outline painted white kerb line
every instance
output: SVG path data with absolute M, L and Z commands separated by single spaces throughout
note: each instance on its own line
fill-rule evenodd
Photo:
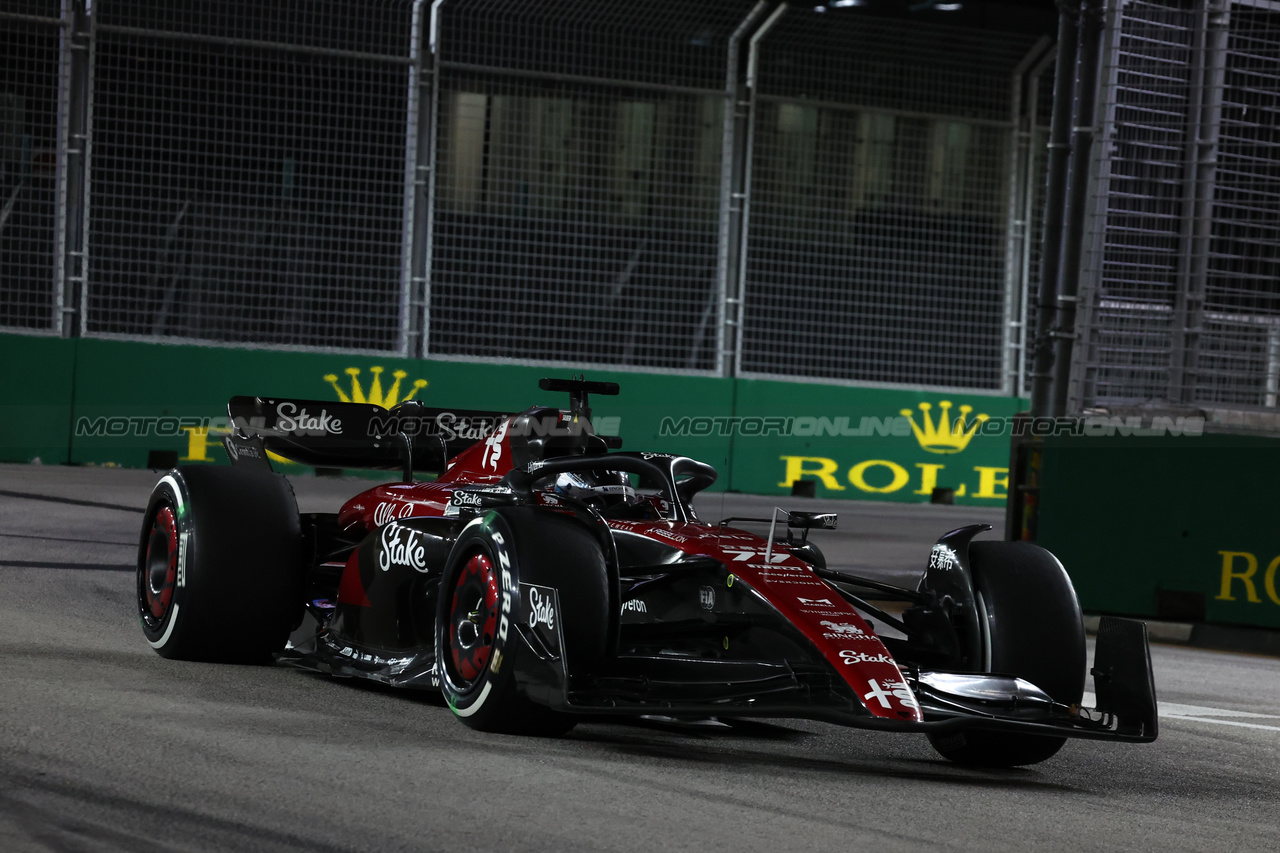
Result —
M 1269 721 L 1280 721 L 1280 715 L 1215 708 L 1202 706 L 1173 703 L 1158 703 L 1158 710 L 1160 719 L 1179 719 L 1223 725 L 1273 731 L 1280 731 L 1280 725 L 1268 725 L 1223 718 L 1262 718 Z M 1085 693 L 1081 705 L 1088 707 L 1096 707 L 1096 695 L 1091 693 Z

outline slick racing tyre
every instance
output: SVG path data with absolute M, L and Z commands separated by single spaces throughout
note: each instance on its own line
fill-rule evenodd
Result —
M 573 582 L 595 600 L 582 608 L 585 622 L 596 627 L 599 636 L 590 641 L 598 648 L 604 648 L 605 594 L 593 588 L 592 579 L 605 577 L 603 550 L 583 524 L 558 513 L 528 508 L 494 510 L 468 524 L 457 538 L 441 580 L 436 623 L 436 647 L 442 694 L 459 719 L 468 726 L 483 731 L 550 736 L 562 734 L 574 725 L 575 717 L 534 703 L 519 691 L 514 674 L 524 645 L 517 624 L 523 617 L 520 580 L 545 582 L 563 576 L 570 582 L 559 586 L 564 592 Z M 597 610 L 602 619 L 591 622 Z
M 1023 542 L 973 542 L 968 548 L 981 620 L 985 620 L 988 657 L 983 671 L 1017 676 L 1040 687 L 1057 702 L 1067 705 L 1078 704 L 1083 696 L 1086 664 L 1086 643 L 1081 612 L 1073 586 L 1059 561 L 1048 550 Z M 928 736 L 932 745 L 942 756 L 961 764 L 992 767 L 1022 766 L 1041 762 L 1055 755 L 1065 742 L 1065 737 L 990 731 L 962 731 Z
M 292 489 L 281 475 L 214 466 L 180 467 L 163 476 L 152 492 L 142 527 L 137 566 L 137 605 L 143 632 L 151 646 L 162 656 L 175 659 L 226 662 L 268 662 L 272 653 L 281 650 L 301 614 L 301 542 L 298 511 Z

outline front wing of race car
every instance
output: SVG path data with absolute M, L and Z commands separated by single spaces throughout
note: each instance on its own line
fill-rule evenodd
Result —
M 817 652 L 807 658 L 770 661 L 722 661 L 682 657 L 619 655 L 603 672 L 569 673 L 562 653 L 563 641 L 545 623 L 559 624 L 559 618 L 517 625 L 524 646 L 517 658 L 517 678 L 526 696 L 555 710 L 592 714 L 809 718 L 861 728 L 903 732 L 934 733 L 968 730 L 988 730 L 1132 742 L 1155 741 L 1159 727 L 1145 623 L 1104 616 L 1098 633 L 1093 674 L 1096 687 L 1096 707 L 1058 704 L 1036 685 L 1011 675 L 906 668 L 902 682 L 881 684 L 871 680 L 866 694 L 860 697 Z M 919 705 L 923 719 L 916 721 L 874 716 L 867 707 L 888 691 Z M 555 607 L 554 589 L 541 589 L 540 598 Z M 528 601 L 531 586 L 522 583 L 522 599 Z

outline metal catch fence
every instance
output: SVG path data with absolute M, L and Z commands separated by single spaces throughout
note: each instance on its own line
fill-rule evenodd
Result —
M 1214 409 L 1275 408 L 1280 387 L 1280 4 L 1269 0 L 1110 0 L 1105 28 L 1101 142 L 1094 167 L 1092 249 L 1081 291 L 1080 344 L 1074 353 L 1071 406 L 1078 411 L 1091 406 L 1158 402 Z
M 524 0 L 8 0 L 0 23 L 0 329 L 140 339 L 366 351 L 449 359 L 520 361 L 1027 394 L 1030 349 L 1061 330 L 1028 327 L 1041 267 L 1047 129 L 1054 82 L 1052 40 L 1032 34 L 878 16 L 855 4 L 789 5 L 773 0 Z M 1280 392 L 1280 169 L 1280 3 L 1269 0 L 1102 0 L 1106 14 L 1101 106 L 1072 379 L 1072 407 L 1150 400 L 1234 407 L 1274 407 Z
M 755 0 L 702 4 L 663 0 L 641 4 L 552 0 L 522 3 L 518 10 L 498 0 L 451 0 L 440 7 L 433 239 L 431 247 L 429 353 L 451 357 L 526 359 L 706 372 L 721 369 L 719 338 L 725 270 L 721 213 L 729 71 L 725 60 L 733 32 L 751 15 Z
M 1028 35 L 798 13 L 783 16 L 759 39 L 754 91 L 746 261 L 742 277 L 743 322 L 740 369 L 750 374 L 813 377 L 864 382 L 1013 390 L 1016 368 L 1008 330 L 1028 273 L 1025 204 L 1018 203 L 1037 176 L 1018 168 L 1019 132 L 1029 132 L 1022 90 L 1050 45 Z
M 360 4 L 285 0 L 244 3 L 175 2 L 171 0 L 99 0 L 93 4 L 92 126 L 87 256 L 92 279 L 85 300 L 85 334 L 385 351 L 403 349 L 402 313 L 407 141 L 414 125 L 410 120 L 412 0 Z
M 62 332 L 61 244 L 66 232 L 59 216 L 65 173 L 59 169 L 59 151 L 65 149 L 65 104 L 68 71 L 63 50 L 64 19 L 60 0 L 13 0 L 0 9 L 0 329 L 28 332 Z

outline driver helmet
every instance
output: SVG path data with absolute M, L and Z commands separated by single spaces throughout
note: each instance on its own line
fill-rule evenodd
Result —
M 631 485 L 626 475 L 620 472 L 591 472 L 586 475 L 570 472 L 562 472 L 556 478 L 553 488 L 555 494 L 581 501 L 595 508 L 605 508 L 636 503 L 638 499 L 636 491 Z

